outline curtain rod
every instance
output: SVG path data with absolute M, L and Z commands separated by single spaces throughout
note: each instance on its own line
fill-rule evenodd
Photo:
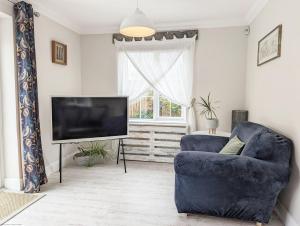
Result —
M 33 13 L 35 17 L 40 17 L 40 13 L 39 12 L 34 10 L 34 12 Z M 11 0 L 7 0 L 8 2 L 14 5 L 18 2 L 15 2 Z

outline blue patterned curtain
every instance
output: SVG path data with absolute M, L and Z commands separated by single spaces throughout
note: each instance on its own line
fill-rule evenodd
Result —
M 47 179 L 45 171 L 42 149 L 40 133 L 38 98 L 37 82 L 36 61 L 34 34 L 34 18 L 32 6 L 22 1 L 14 5 L 16 32 L 16 45 L 18 82 L 20 117 L 21 122 L 22 144 L 24 171 L 24 178 L 25 192 L 32 193 L 40 191 L 40 185 L 47 183 Z

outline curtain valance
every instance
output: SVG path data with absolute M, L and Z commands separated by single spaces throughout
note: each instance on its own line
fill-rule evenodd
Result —
M 141 40 L 150 41 L 155 40 L 159 41 L 164 39 L 169 40 L 175 39 L 192 38 L 198 39 L 198 35 L 199 31 L 197 30 L 183 30 L 179 31 L 165 31 L 157 32 L 153 35 L 148 37 L 142 38 L 138 38 L 128 37 L 118 33 L 113 34 L 113 43 L 115 43 L 115 41 L 123 41 L 123 40 L 127 42 L 136 41 L 143 41 Z

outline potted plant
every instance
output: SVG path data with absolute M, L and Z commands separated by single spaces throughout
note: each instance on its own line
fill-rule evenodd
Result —
M 73 159 L 74 160 L 75 160 L 78 165 L 90 167 L 98 163 L 102 163 L 105 158 L 106 157 L 108 152 L 105 150 L 105 146 L 106 145 L 95 142 L 90 142 L 90 144 L 88 145 L 81 145 L 77 147 L 78 151 L 78 152 L 74 154 Z
M 200 115 L 205 116 L 206 120 L 206 127 L 208 128 L 209 132 L 209 134 L 216 134 L 216 130 L 218 127 L 218 119 L 216 113 L 216 108 L 215 103 L 216 105 L 217 101 L 212 101 L 211 94 L 209 93 L 206 99 L 202 97 L 200 97 L 200 102 L 198 103 L 202 109 L 201 110 Z

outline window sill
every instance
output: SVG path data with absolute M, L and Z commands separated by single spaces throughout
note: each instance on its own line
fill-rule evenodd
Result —
M 130 120 L 129 123 L 129 125 L 141 125 L 158 126 L 188 126 L 187 122 L 181 121 L 150 121 Z

